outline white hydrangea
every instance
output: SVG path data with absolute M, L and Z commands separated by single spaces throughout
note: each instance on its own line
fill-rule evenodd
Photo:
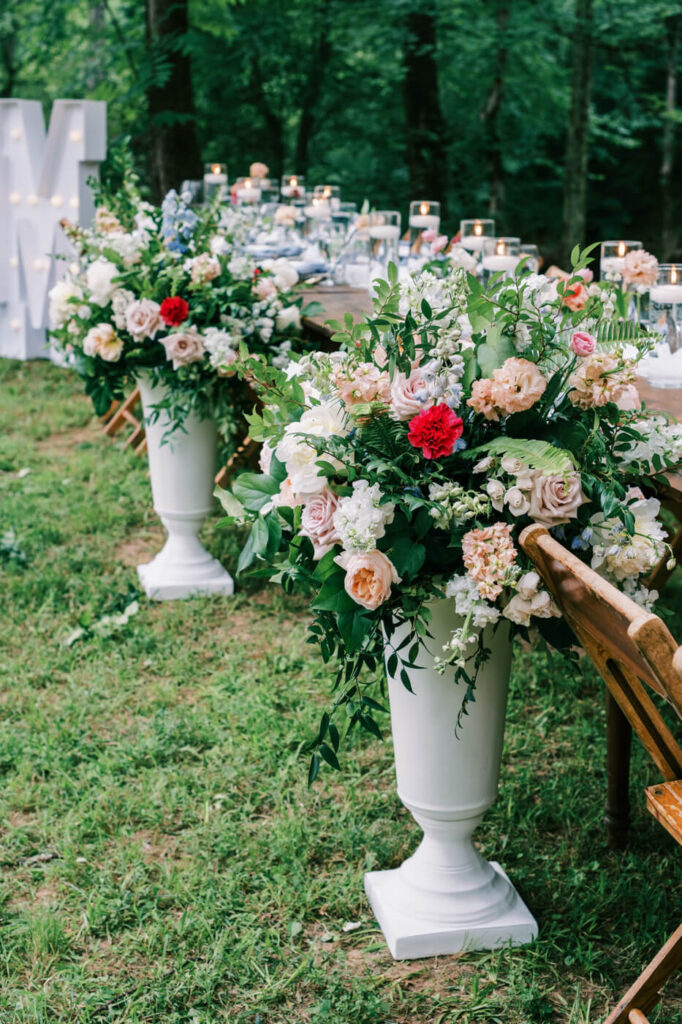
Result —
M 235 278 L 239 280 L 248 280 L 252 278 L 255 267 L 254 261 L 245 256 L 233 256 L 228 263 L 227 268 L 230 274 Z
M 394 520 L 395 505 L 391 502 L 381 503 L 383 495 L 378 484 L 371 485 L 365 480 L 360 480 L 353 483 L 353 494 L 340 500 L 338 508 L 334 515 L 334 526 L 343 546 L 346 551 L 370 551 L 376 549 L 376 541 L 385 536 L 385 527 Z
M 232 365 L 235 360 L 235 354 L 239 347 L 241 336 L 240 332 L 211 327 L 204 332 L 204 342 L 205 348 L 208 353 L 211 366 L 215 368 Z

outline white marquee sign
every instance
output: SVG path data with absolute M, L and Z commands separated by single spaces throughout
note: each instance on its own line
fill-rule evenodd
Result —
M 64 262 L 53 258 L 56 253 L 68 253 L 69 245 L 59 225 L 63 217 L 87 227 L 94 215 L 93 197 L 86 183 L 89 176 L 97 175 L 99 162 L 106 156 L 106 103 L 97 101 L 58 100 L 54 103 L 47 135 L 40 101 L 0 99 L 0 357 L 23 358 L 47 357 L 48 292 L 55 280 L 63 274 Z

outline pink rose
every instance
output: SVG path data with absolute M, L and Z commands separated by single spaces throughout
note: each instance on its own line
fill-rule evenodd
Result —
M 408 378 L 402 373 L 396 373 L 391 384 L 390 399 L 392 417 L 397 420 L 402 421 L 411 419 L 421 411 L 430 408 L 433 404 L 433 399 L 429 395 L 426 382 L 418 370 L 414 370 Z
M 596 340 L 593 335 L 582 331 L 577 331 L 573 334 L 570 344 L 571 349 L 577 356 L 585 357 L 592 354 L 596 348 Z
M 586 500 L 582 491 L 580 474 L 573 472 L 565 475 L 555 475 L 545 476 L 539 471 L 535 471 L 532 475 L 533 484 L 529 514 L 532 519 L 549 527 L 566 523 L 577 517 L 577 510 Z
M 136 341 L 140 341 L 146 338 L 154 338 L 156 334 L 162 327 L 162 322 L 159 314 L 160 306 L 155 302 L 149 299 L 143 299 L 132 302 L 127 308 L 125 314 L 126 328 Z
M 369 610 L 375 610 L 390 597 L 391 585 L 402 582 L 388 556 L 377 550 L 369 552 L 350 553 L 344 552 L 335 558 L 336 563 L 346 570 L 345 590 L 354 601 Z
M 160 340 L 166 351 L 167 359 L 172 360 L 173 368 L 177 369 L 181 366 L 187 365 L 193 362 L 200 361 L 203 357 L 205 350 L 203 338 L 193 326 L 189 326 Z
M 319 560 L 336 545 L 340 543 L 333 521 L 334 514 L 338 507 L 337 497 L 327 487 L 322 493 L 311 498 L 305 502 L 301 517 L 301 534 L 309 538 L 313 544 L 315 560 Z
M 277 289 L 272 278 L 267 278 L 259 277 L 253 289 L 260 300 L 264 300 L 277 294 Z

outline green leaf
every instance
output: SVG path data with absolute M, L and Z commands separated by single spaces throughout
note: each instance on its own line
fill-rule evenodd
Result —
M 412 537 L 408 535 L 401 535 L 390 547 L 390 557 L 399 576 L 406 578 L 414 577 L 418 573 L 425 561 L 426 549 L 423 544 L 415 543 Z
M 576 464 L 573 455 L 565 449 L 557 447 L 545 441 L 504 437 L 499 437 L 486 444 L 480 446 L 467 452 L 467 457 L 478 457 L 483 454 L 506 456 L 517 458 L 532 469 L 540 470 L 546 475 L 558 475 L 568 473 Z
M 484 377 L 490 377 L 495 369 L 501 366 L 507 358 L 513 357 L 516 353 L 512 339 L 507 335 L 501 334 L 501 325 L 495 324 L 490 327 L 486 334 L 486 341 L 476 349 L 476 356 Z
M 245 509 L 241 502 L 229 491 L 220 487 L 216 487 L 214 491 L 214 495 L 220 502 L 223 508 L 228 516 L 237 519 L 243 518 Z
M 270 476 L 246 472 L 238 476 L 234 482 L 232 488 L 233 493 L 247 510 L 257 512 L 279 491 L 279 483 Z
M 245 545 L 240 554 L 237 570 L 238 574 L 244 571 L 253 562 L 257 555 L 265 554 L 268 545 L 269 537 L 269 532 L 267 522 L 260 516 L 255 522 Z

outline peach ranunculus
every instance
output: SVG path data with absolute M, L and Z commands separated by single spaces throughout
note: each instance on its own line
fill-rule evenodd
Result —
M 126 328 L 136 341 L 140 341 L 146 338 L 154 338 L 156 334 L 163 326 L 159 313 L 160 305 L 150 299 L 141 299 L 133 302 L 126 308 L 125 315 Z
M 633 381 L 633 373 L 631 369 L 622 365 L 613 355 L 603 352 L 597 352 L 585 358 L 568 380 L 570 390 L 568 396 L 572 403 L 582 409 L 588 409 L 602 406 L 609 402 L 617 402 Z
M 655 284 L 657 280 L 659 264 L 655 256 L 644 250 L 630 250 L 624 258 L 622 272 L 622 279 L 625 284 L 646 288 Z
M 314 550 L 313 558 L 318 561 L 337 544 L 341 542 L 334 525 L 334 514 L 338 507 L 338 500 L 329 488 L 325 488 L 321 493 L 310 498 L 305 503 L 301 517 L 301 535 L 308 537 L 312 542 Z
M 166 350 L 166 358 L 172 360 L 173 369 L 201 360 L 205 351 L 204 341 L 201 335 L 191 324 L 183 329 L 159 340 Z
M 462 552 L 464 564 L 470 576 L 477 584 L 480 595 L 489 600 L 496 600 L 509 577 L 509 573 L 515 562 L 517 553 L 511 537 L 511 527 L 508 523 L 498 522 L 487 528 L 471 530 L 462 538 Z
M 381 370 L 372 363 L 361 363 L 355 366 L 341 366 L 334 374 L 334 382 L 345 406 L 350 408 L 354 405 L 378 401 L 388 404 L 390 400 L 391 390 L 391 381 L 388 373 Z
M 529 514 L 535 521 L 550 527 L 566 523 L 577 516 L 578 509 L 586 500 L 582 491 L 580 474 L 573 472 L 563 475 L 543 475 L 539 470 L 532 474 L 532 485 Z
M 512 357 L 506 360 L 502 366 L 493 371 L 493 383 L 491 391 L 491 397 L 494 404 L 505 415 L 524 411 L 532 407 L 543 396 L 547 383 L 545 378 L 535 364 L 525 359 Z
M 589 293 L 585 285 L 573 282 L 572 284 L 565 283 L 564 287 L 564 291 L 561 297 L 562 304 L 572 311 L 578 311 L 583 309 L 589 297 Z
M 375 610 L 389 598 L 392 584 L 397 584 L 401 582 L 394 565 L 386 555 L 378 550 L 356 553 L 344 552 L 334 559 L 346 572 L 346 577 L 344 582 L 345 590 L 354 601 L 369 610 Z
M 269 168 L 263 162 L 255 162 L 250 165 L 249 172 L 249 176 L 252 178 L 263 179 L 267 177 Z
M 395 419 L 400 421 L 409 420 L 422 411 L 431 407 L 435 400 L 429 395 L 428 386 L 423 376 L 417 368 L 407 377 L 401 372 L 396 373 L 391 384 L 390 392 L 391 416 Z
M 116 334 L 113 327 L 107 323 L 100 323 L 88 331 L 83 343 L 83 352 L 88 356 L 97 356 L 108 362 L 115 362 L 120 359 L 123 348 L 123 341 Z
M 474 409 L 474 411 L 483 415 L 487 419 L 491 421 L 498 421 L 500 417 L 499 412 L 495 405 L 493 398 L 493 380 L 489 378 L 473 381 L 471 398 L 467 401 L 467 405 Z

